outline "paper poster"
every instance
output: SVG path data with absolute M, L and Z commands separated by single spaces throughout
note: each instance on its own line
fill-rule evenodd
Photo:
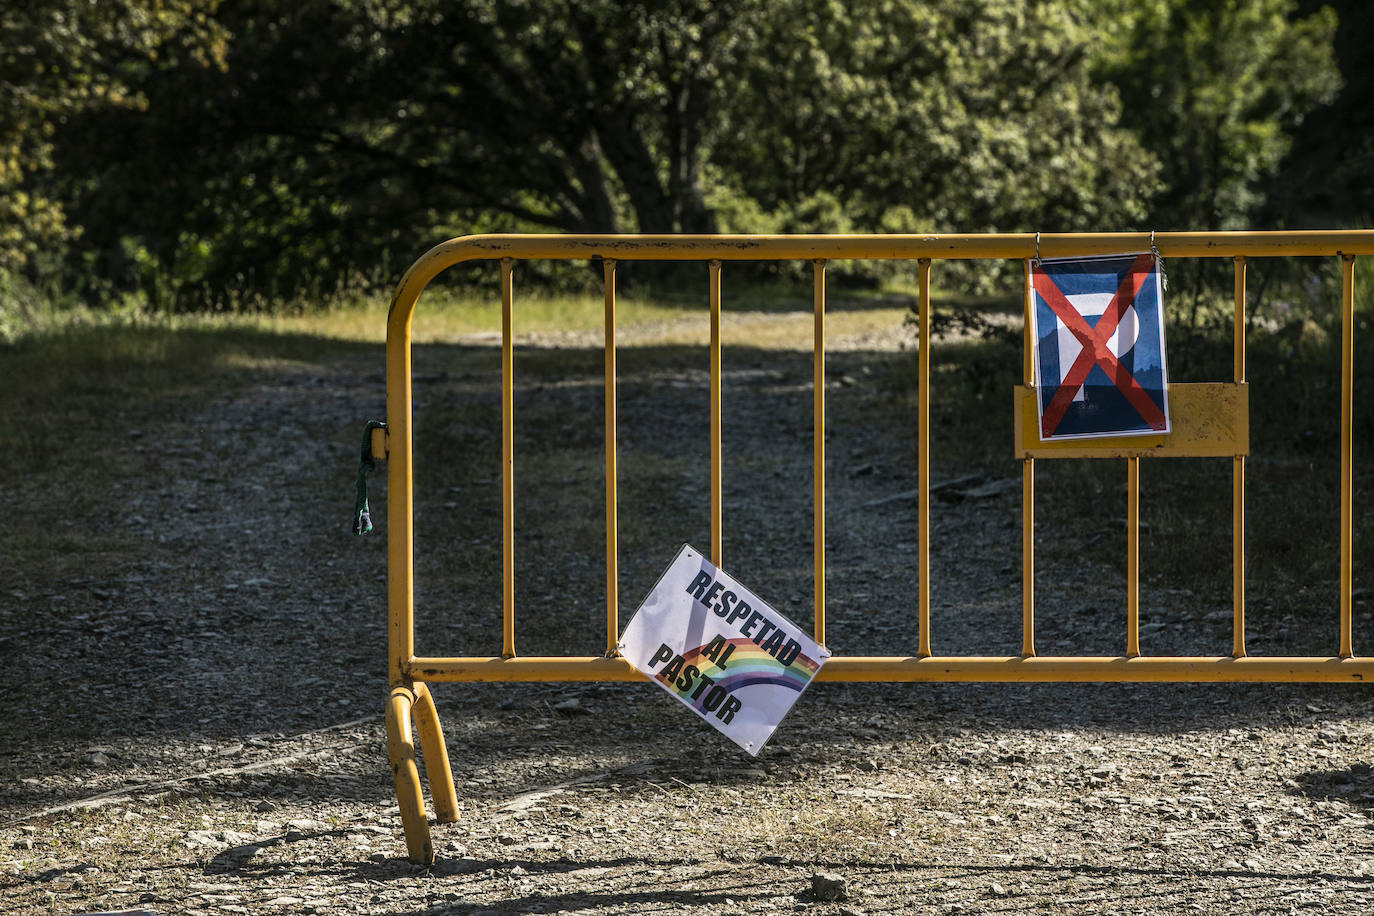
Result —
M 620 653 L 637 669 L 751 754 L 756 756 L 830 654 L 806 633 L 692 548 L 685 544 L 628 623 L 619 645 Z
M 1031 260 L 1034 355 L 1041 440 L 1160 434 L 1170 432 L 1165 357 L 1160 264 L 1157 255 L 1149 252 L 1136 254 Z

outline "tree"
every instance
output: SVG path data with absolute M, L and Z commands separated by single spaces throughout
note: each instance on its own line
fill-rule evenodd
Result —
M 844 6 L 824 0 L 669 0 L 626 7 L 611 0 L 392 2 L 241 0 L 223 5 L 216 21 L 229 37 L 223 71 L 195 59 L 176 59 L 149 71 L 139 89 L 150 102 L 144 111 L 107 110 L 84 117 L 71 133 L 66 174 L 88 176 L 70 186 L 70 197 L 92 232 L 108 240 L 105 270 L 117 273 L 128 252 L 112 243 L 120 232 L 138 237 L 138 252 L 181 289 L 239 283 L 281 294 L 312 274 L 341 275 L 383 258 L 402 263 L 437 232 L 520 226 L 578 232 L 825 229 L 838 222 L 868 230 L 1054 228 L 1136 222 L 1155 187 L 1155 163 L 1120 125 L 1115 93 L 1090 86 L 1087 64 L 1092 34 L 1059 4 L 1001 0 L 920 4 L 874 0 Z M 136 153 L 107 163 L 91 161 L 92 135 Z M 167 182 L 167 163 L 176 163 L 178 181 Z
M 140 250 L 180 287 L 240 285 L 286 294 L 314 275 L 340 276 L 386 258 L 402 263 L 437 233 L 520 226 L 567 231 L 712 231 L 700 178 L 705 137 L 749 23 L 765 6 L 748 0 L 723 13 L 706 0 L 678 0 L 625 9 L 613 2 L 360 2 L 312 0 L 296 4 L 243 0 L 222 6 L 217 22 L 229 36 L 225 73 L 192 60 L 176 60 L 150 73 L 140 88 L 150 101 L 145 110 L 93 112 L 71 130 L 66 173 L 87 176 L 68 187 L 73 204 L 106 242 L 110 271 L 124 257 L 113 238 L 133 228 Z M 131 152 L 117 162 L 99 161 L 93 135 Z M 178 181 L 167 182 L 167 163 L 175 163 Z M 134 192 L 111 197 L 110 187 Z
M 1157 229 L 1249 229 L 1264 202 L 1264 191 L 1290 147 L 1292 134 L 1310 112 L 1334 99 L 1341 82 L 1331 47 L 1337 18 L 1326 6 L 1306 17 L 1295 18 L 1295 0 L 1131 0 L 1103 7 L 1104 52 L 1100 64 L 1100 76 L 1119 90 L 1130 123 L 1143 144 L 1162 161 L 1165 189 L 1153 204 L 1151 217 Z
M 32 0 L 0 8 L 0 165 L 0 270 L 34 269 L 34 262 L 78 235 L 81 228 L 70 223 L 48 180 L 54 164 L 54 137 L 63 124 L 85 112 L 101 108 L 136 109 L 145 101 L 129 88 L 130 78 L 172 46 L 205 62 L 215 61 L 222 47 L 211 16 L 215 3 L 190 0 L 111 0 L 99 4 L 74 0 Z
M 921 3 L 867 2 L 845 7 L 812 0 L 793 0 L 790 13 L 775 18 L 766 45 L 787 49 L 792 66 L 762 69 L 750 77 L 736 118 L 767 112 L 745 143 L 720 150 L 737 174 L 762 176 L 764 204 L 776 207 L 823 192 L 838 195 L 865 229 L 905 222 L 922 230 L 959 231 L 1037 229 L 1050 231 L 1086 226 L 1129 226 L 1144 218 L 1146 203 L 1157 189 L 1156 164 L 1121 123 L 1121 109 L 1114 90 L 1093 85 L 1088 67 L 1094 34 L 1062 4 L 998 0 Z
M 601 0 L 224 0 L 200 31 L 223 37 L 213 55 L 165 31 L 129 66 L 109 67 L 131 105 L 109 100 L 76 108 L 50 129 L 54 164 L 42 186 L 87 233 L 85 265 L 105 277 L 140 283 L 159 304 L 214 304 L 235 290 L 266 299 L 321 291 L 379 265 L 392 274 L 437 236 L 502 228 L 589 232 L 1042 230 L 1229 226 L 1250 219 L 1299 119 L 1333 91 L 1328 13 L 1294 19 L 1291 0 L 1115 0 L 1107 5 L 1081 0 L 662 0 L 630 5 Z M 151 0 L 118 0 L 118 8 L 177 9 Z
M 1374 170 L 1374 66 L 1367 52 L 1368 38 L 1374 28 L 1374 8 L 1364 0 L 1333 0 L 1339 24 L 1333 42 L 1343 84 L 1333 104 L 1310 112 L 1294 129 L 1292 149 L 1267 188 L 1265 216 L 1277 225 L 1325 227 L 1374 227 L 1374 184 L 1367 179 Z M 1307 1 L 1303 5 L 1311 15 L 1324 15 L 1325 5 Z

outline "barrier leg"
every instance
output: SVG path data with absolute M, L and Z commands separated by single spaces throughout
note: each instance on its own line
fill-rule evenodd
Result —
M 431 693 L 423 681 L 414 685 L 415 700 L 414 709 L 415 727 L 419 737 L 436 818 L 440 823 L 450 823 L 458 820 L 456 791 L 441 725 Z
M 416 759 L 411 726 L 411 711 L 416 699 L 416 693 L 408 686 L 397 686 L 392 689 L 387 706 L 386 723 L 389 755 L 409 858 L 414 862 L 427 865 L 434 862 L 434 853 L 427 821 Z

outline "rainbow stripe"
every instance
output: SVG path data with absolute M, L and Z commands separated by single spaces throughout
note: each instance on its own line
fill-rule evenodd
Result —
M 684 669 L 689 665 L 695 666 L 699 672 L 730 692 L 747 686 L 764 685 L 783 687 L 800 693 L 819 669 L 820 662 L 803 653 L 798 655 L 789 666 L 785 666 L 745 636 L 726 640 L 727 645 L 734 646 L 734 652 L 729 656 L 723 669 L 703 653 L 705 645 L 683 651 Z M 659 675 L 658 680 L 671 688 L 685 701 L 693 705 L 705 696 L 705 691 L 694 702 L 689 695 L 700 685 L 699 677 L 688 689 L 682 689 Z

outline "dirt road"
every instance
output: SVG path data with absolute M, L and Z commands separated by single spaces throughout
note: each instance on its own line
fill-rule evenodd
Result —
M 129 909 L 163 914 L 868 913 L 1365 913 L 1374 899 L 1374 694 L 1357 689 L 1220 686 L 821 685 L 809 691 L 759 758 L 749 758 L 647 685 L 436 687 L 461 801 L 460 822 L 433 828 L 441 860 L 428 872 L 405 861 L 383 744 L 385 526 L 365 540 L 347 533 L 361 422 L 384 412 L 380 347 L 327 358 L 258 366 L 231 382 L 118 408 L 129 436 L 98 456 L 54 454 L 52 468 L 8 485 L 8 521 L 42 548 L 0 584 L 0 787 L 0 910 L 15 916 Z M 594 349 L 525 347 L 517 353 L 518 647 L 524 654 L 600 652 L 603 614 L 600 357 Z M 830 360 L 829 641 L 836 654 L 910 653 L 914 648 L 914 423 L 902 388 L 911 356 L 890 344 L 834 352 Z M 460 341 L 416 350 L 418 607 L 421 652 L 483 655 L 499 651 L 499 442 L 493 347 Z M 732 347 L 726 352 L 726 568 L 797 620 L 810 618 L 810 354 Z M 643 346 L 621 353 L 622 621 L 682 541 L 706 544 L 706 378 L 699 350 Z M 939 653 L 1013 653 L 1019 644 L 1019 511 L 1009 454 L 966 467 L 946 467 L 935 452 L 936 481 L 952 481 L 933 508 L 933 639 Z M 1042 653 L 1117 653 L 1123 630 L 1120 577 L 1093 549 L 1044 569 L 1038 635 Z M 1159 595 L 1143 635 L 1147 654 L 1229 647 L 1225 610 L 1187 595 Z M 817 871 L 843 878 L 844 900 L 819 900 L 811 889 Z M 376 483 L 372 501 L 381 522 L 386 492 Z

